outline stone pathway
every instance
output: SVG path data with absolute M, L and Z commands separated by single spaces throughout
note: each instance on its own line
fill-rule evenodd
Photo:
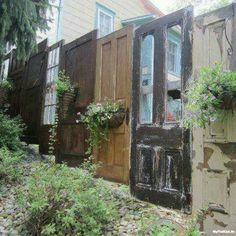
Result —
M 0 235 L 19 235 L 21 232 L 23 236 L 23 230 L 22 225 L 24 221 L 24 215 L 21 209 L 17 208 L 16 202 L 15 199 L 15 195 L 14 190 L 15 186 L 12 186 L 8 184 L 7 186 L 1 188 L 0 203 Z
M 185 227 L 187 223 L 188 217 L 187 215 L 182 213 L 178 211 L 171 210 L 163 207 L 158 206 L 148 203 L 140 201 L 134 198 L 129 194 L 129 190 L 127 186 L 124 186 L 119 184 L 108 182 L 115 191 L 115 195 L 119 202 L 119 219 L 116 221 L 111 223 L 107 226 L 105 236 L 120 235 L 118 236 L 139 235 L 139 231 L 142 217 L 144 225 L 149 223 L 149 221 L 145 221 L 145 216 L 150 218 L 150 215 L 155 219 L 164 223 L 169 223 L 174 224 L 181 229 Z
M 0 185 L 0 235 L 3 236 L 16 236 L 20 235 L 25 236 L 26 234 L 23 227 L 23 222 L 25 221 L 24 216 L 24 211 L 17 206 L 16 199 L 17 184 L 6 184 Z M 23 175 L 27 175 L 29 171 L 28 169 L 31 168 L 31 164 L 29 164 L 33 161 L 41 161 L 41 156 L 36 152 L 38 151 L 32 148 L 27 148 L 27 153 L 23 160 L 22 165 L 25 170 Z

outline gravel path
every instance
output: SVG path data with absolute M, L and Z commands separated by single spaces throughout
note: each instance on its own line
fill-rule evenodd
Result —
M 114 190 L 114 194 L 118 201 L 119 215 L 118 220 L 114 221 L 107 225 L 104 235 L 107 236 L 117 235 L 121 236 L 130 235 L 139 235 L 138 232 L 140 228 L 141 219 L 144 219 L 144 224 L 149 222 L 147 220 L 145 223 L 145 217 L 149 217 L 150 215 L 155 219 L 157 219 L 166 223 L 171 222 L 175 224 L 181 228 L 186 225 L 187 219 L 186 215 L 176 211 L 157 206 L 144 202 L 138 200 L 130 196 L 128 187 L 123 185 L 106 181 L 109 186 Z M 23 210 L 18 208 L 16 202 L 16 197 L 17 185 L 8 184 L 0 186 L 0 235 L 12 235 L 10 236 L 20 235 L 25 236 L 26 234 L 23 227 L 24 217 Z M 40 161 L 41 157 L 33 149 L 29 149 L 28 154 L 27 154 L 23 163 L 25 170 L 25 176 L 28 172 L 27 169 L 30 168 L 30 164 L 32 161 Z
M 141 219 L 143 219 L 145 225 L 150 222 L 144 218 L 150 218 L 150 215 L 154 219 L 159 221 L 163 223 L 170 223 L 175 225 L 180 228 L 184 228 L 187 224 L 188 216 L 178 211 L 171 210 L 163 207 L 158 206 L 145 202 L 140 201 L 130 196 L 128 187 L 126 186 L 114 183 L 108 182 L 115 191 L 115 195 L 119 202 L 119 219 L 116 221 L 111 223 L 107 226 L 105 236 L 117 235 L 121 236 L 134 235 L 139 235 L 138 230 L 140 229 Z

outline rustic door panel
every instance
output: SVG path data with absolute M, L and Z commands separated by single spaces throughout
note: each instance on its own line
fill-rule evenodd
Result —
M 95 95 L 95 101 L 102 103 L 107 100 L 118 101 L 125 105 L 126 113 L 126 119 L 120 127 L 116 129 L 111 129 L 109 135 L 109 141 L 102 142 L 101 146 L 95 153 L 95 161 L 103 163 L 100 169 L 99 167 L 98 174 L 102 177 L 120 182 L 128 183 L 129 177 L 128 171 L 129 169 L 129 137 L 130 139 L 129 127 L 130 92 L 132 56 L 133 27 L 127 27 L 98 40 L 97 51 L 97 65 Z
M 131 190 L 134 195 L 141 199 L 150 201 L 165 206 L 189 210 L 190 204 L 190 182 L 191 176 L 190 153 L 190 138 L 189 131 L 182 128 L 180 124 L 182 120 L 184 107 L 182 95 L 185 90 L 187 81 L 191 75 L 192 64 L 191 45 L 192 9 L 187 8 L 160 18 L 137 29 L 135 34 L 134 49 L 134 60 L 132 94 L 132 126 L 131 161 Z
M 59 135 L 58 137 L 57 160 L 59 162 L 64 161 L 73 166 L 80 164 L 86 156 L 85 153 L 87 149 L 87 145 L 86 140 L 88 136 L 86 128 L 82 125 L 75 122 L 79 117 L 75 114 L 79 111 L 82 115 L 86 111 L 86 107 L 92 102 L 94 101 L 94 95 L 95 77 L 96 59 L 97 31 L 95 30 L 63 46 L 62 49 L 60 65 L 60 70 L 65 70 L 66 74 L 70 77 L 74 85 L 78 87 L 79 91 L 75 101 L 71 103 L 66 118 L 59 117 L 59 127 L 58 131 Z
M 42 110 L 43 92 L 46 75 L 47 57 L 47 53 L 46 49 L 47 45 L 47 40 L 45 40 L 38 45 L 38 51 L 36 54 L 32 55 L 27 64 L 25 70 L 21 93 L 20 106 L 20 113 L 25 124 L 26 124 L 27 128 L 24 139 L 30 143 L 39 143 L 39 137 L 40 131 Z

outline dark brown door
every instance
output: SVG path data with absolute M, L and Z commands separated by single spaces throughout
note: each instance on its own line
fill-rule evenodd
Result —
M 94 101 L 94 91 L 96 70 L 96 57 L 97 35 L 97 31 L 95 30 L 63 46 L 61 55 L 60 70 L 65 70 L 65 71 L 79 91 L 75 100 L 70 105 L 66 117 L 59 117 L 58 139 L 59 139 L 57 151 L 57 162 L 62 162 L 63 161 L 72 166 L 76 166 L 82 162 L 86 156 L 87 145 L 86 141 L 87 137 L 87 131 L 84 125 L 75 121 L 80 118 L 75 114 L 79 111 L 82 115 L 86 110 L 87 106 Z
M 45 83 L 47 62 L 47 39 L 38 44 L 38 49 L 37 53 L 33 54 L 28 61 L 25 68 L 22 84 L 22 88 L 20 96 L 20 114 L 23 120 L 27 127 L 23 140 L 29 143 L 34 143 L 39 144 L 39 138 L 41 123 L 42 106 L 44 83 Z
M 142 26 L 136 30 L 134 45 L 134 61 L 132 93 L 132 128 L 131 151 L 131 190 L 134 195 L 140 199 L 150 201 L 161 205 L 176 208 L 189 210 L 191 191 L 190 192 L 191 176 L 190 153 L 190 138 L 189 131 L 181 128 L 184 107 L 183 100 L 183 93 L 185 89 L 187 81 L 191 75 L 192 69 L 192 44 L 191 40 L 192 28 L 192 8 L 189 7 L 158 19 L 152 22 Z

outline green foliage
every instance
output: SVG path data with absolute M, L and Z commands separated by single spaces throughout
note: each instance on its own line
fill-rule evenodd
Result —
M 204 220 L 204 218 L 207 212 L 207 209 L 201 209 L 196 215 L 196 216 L 190 218 L 187 223 L 187 227 L 186 228 L 183 226 L 172 221 L 161 218 L 159 218 L 154 214 L 146 210 L 143 213 L 141 219 L 139 223 L 139 228 L 138 235 L 143 236 L 149 235 L 152 236 L 179 236 L 183 235 L 190 236 L 198 236 L 202 235 L 198 228 L 199 227 L 199 223 Z
M 139 228 L 138 235 L 142 236 L 151 235 L 149 236 L 154 236 L 158 235 L 159 236 L 174 236 L 178 235 L 177 232 L 175 225 L 170 222 L 165 222 L 161 219 L 156 216 L 151 214 L 143 213 L 141 219 L 139 223 Z
M 55 151 L 55 146 L 57 141 L 57 137 L 58 121 L 58 105 L 56 105 L 55 116 L 55 120 L 50 129 L 49 130 L 49 137 L 48 150 L 48 154 L 52 156 L 54 155 Z
M 90 135 L 88 140 L 86 141 L 89 143 L 89 147 L 86 154 L 91 155 L 93 150 L 93 147 L 99 147 L 100 142 L 103 140 L 108 140 L 108 123 L 114 113 L 123 112 L 124 108 L 122 104 L 114 102 L 108 101 L 103 104 L 97 103 L 92 103 L 88 106 L 87 111 L 84 115 L 81 115 L 81 122 L 85 124 L 87 129 L 88 129 Z
M 71 169 L 65 165 L 55 165 L 47 163 L 39 163 L 32 166 L 32 170 L 29 177 L 27 177 L 25 187 L 18 192 L 18 200 L 21 206 L 27 209 L 26 218 L 26 225 L 27 229 L 31 235 L 101 235 L 104 226 L 116 216 L 115 205 L 115 201 L 112 197 L 110 190 L 105 185 L 103 180 L 94 180 L 91 173 L 78 168 Z
M 7 147 L 9 150 L 14 151 L 19 150 L 20 146 L 21 148 L 20 138 L 23 134 L 24 128 L 25 130 L 25 126 L 22 122 L 21 118 L 19 117 L 11 118 L 2 111 L 0 111 L 0 148 L 5 147 Z
M 0 147 L 0 181 L 3 182 L 10 182 L 19 180 L 21 176 L 21 169 L 19 166 L 19 164 L 22 158 L 22 155 L 23 153 L 19 151 L 17 152 L 13 152 L 9 151 L 6 147 L 2 147 L 1 149 Z
M 199 76 L 197 80 L 192 80 L 189 85 L 187 96 L 186 112 L 184 124 L 185 127 L 195 127 L 193 126 L 203 127 L 211 121 L 223 119 L 225 113 L 223 107 L 226 95 L 231 102 L 236 94 L 236 72 L 224 72 L 220 64 L 216 64 L 213 68 L 202 68 L 199 73 Z
M 203 222 L 203 221 L 208 213 L 208 208 L 204 208 L 200 210 L 199 210 L 195 216 L 189 220 L 187 228 L 186 233 L 187 236 L 198 236 L 202 235 L 199 229 L 198 225 L 202 222 Z
M 17 59 L 23 59 L 24 60 L 29 58 L 30 54 L 36 49 L 36 35 L 38 31 L 45 31 L 49 29 L 48 24 L 49 19 L 46 18 L 46 12 L 50 7 L 49 0 L 11 0 L 1 0 L 0 3 L 0 61 L 1 61 L 5 51 L 7 44 L 10 46 L 16 46 Z
M 58 77 L 58 79 L 56 81 L 56 87 L 57 95 L 60 96 L 64 94 L 66 92 L 74 92 L 74 88 L 75 89 L 72 83 L 71 84 L 71 80 L 70 77 L 65 74 L 65 71 L 60 71 Z
M 3 79 L 5 80 L 1 80 L 0 83 L 0 88 L 2 88 L 6 90 L 12 90 L 13 89 L 13 85 L 12 81 L 11 81 L 7 79 Z
M 188 6 L 191 5 L 195 6 L 194 7 L 194 9 L 197 14 L 201 14 L 215 10 L 235 2 L 235 0 L 175 0 L 174 3 L 175 4 L 172 4 L 169 10 L 170 11 L 175 11 Z

